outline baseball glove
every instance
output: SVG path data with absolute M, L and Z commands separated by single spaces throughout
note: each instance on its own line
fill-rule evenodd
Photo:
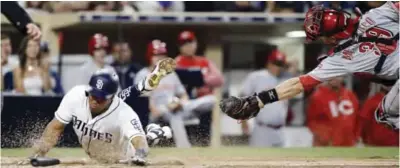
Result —
M 222 100 L 219 104 L 221 110 L 226 114 L 232 118 L 239 120 L 246 120 L 255 117 L 259 112 L 260 108 L 258 104 L 257 95 L 255 94 L 256 95 L 245 97 L 236 97 L 232 96 L 226 99 Z

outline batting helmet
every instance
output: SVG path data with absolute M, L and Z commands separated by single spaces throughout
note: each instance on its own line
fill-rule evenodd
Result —
M 102 34 L 98 33 L 95 33 L 90 39 L 88 45 L 88 51 L 90 55 L 93 55 L 94 50 L 102 48 L 107 50 L 109 46 L 108 41 L 108 37 Z
M 304 22 L 304 28 L 307 36 L 307 40 L 310 41 L 316 40 L 319 36 L 328 36 L 326 37 L 332 36 L 338 39 L 343 39 L 351 37 L 354 27 L 354 21 L 356 20 L 351 19 L 351 14 L 345 11 L 333 9 L 325 8 L 321 5 L 317 5 L 308 10 Z
M 149 62 L 150 63 L 153 56 L 156 55 L 166 55 L 167 53 L 166 43 L 161 41 L 162 40 L 155 39 L 157 40 L 153 40 L 148 44 L 147 48 L 147 52 L 146 57 Z
M 185 44 L 186 43 L 191 42 L 196 40 L 196 36 L 195 36 L 194 32 L 190 31 L 184 31 L 180 33 L 178 37 L 178 44 L 181 45 Z
M 96 71 L 91 77 L 89 83 L 89 88 L 86 93 L 98 99 L 103 100 L 110 99 L 114 95 L 117 93 L 119 85 L 119 80 L 118 76 L 114 70 L 106 68 Z
M 286 55 L 282 52 L 276 49 L 274 50 L 268 55 L 267 60 L 269 62 L 279 66 L 285 66 L 286 64 Z

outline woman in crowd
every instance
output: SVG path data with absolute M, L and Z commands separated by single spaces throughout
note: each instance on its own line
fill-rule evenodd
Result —
M 38 41 L 32 40 L 28 38 L 24 38 L 22 42 L 18 53 L 19 55 L 19 63 L 20 63 L 19 67 L 15 68 L 13 72 L 14 82 L 14 87 L 16 92 L 25 94 L 30 95 L 41 95 L 50 91 L 51 91 L 51 82 L 49 74 L 41 65 L 40 45 Z

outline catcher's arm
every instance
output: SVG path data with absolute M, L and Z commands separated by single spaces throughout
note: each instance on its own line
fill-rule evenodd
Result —
M 57 142 L 59 137 L 64 130 L 65 126 L 64 124 L 59 121 L 55 118 L 46 126 L 46 127 L 39 141 L 33 146 L 34 152 L 34 156 L 42 156 L 46 155 L 49 150 L 55 146 Z
M 311 88 L 322 82 L 315 79 L 308 75 L 303 75 L 303 76 L 292 78 L 282 83 L 276 87 L 272 89 L 266 90 L 252 96 L 244 97 L 238 98 L 240 97 L 231 97 L 221 101 L 220 106 L 221 110 L 229 116 L 235 119 L 244 120 L 252 118 L 256 116 L 261 108 L 265 106 L 264 105 L 278 101 L 288 99 L 293 97 L 307 89 Z

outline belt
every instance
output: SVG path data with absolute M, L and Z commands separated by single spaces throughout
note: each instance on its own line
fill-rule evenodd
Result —
M 258 124 L 256 125 L 267 127 L 274 129 L 279 129 L 284 126 L 282 125 L 275 125 L 267 124 L 259 122 L 255 122 Z

